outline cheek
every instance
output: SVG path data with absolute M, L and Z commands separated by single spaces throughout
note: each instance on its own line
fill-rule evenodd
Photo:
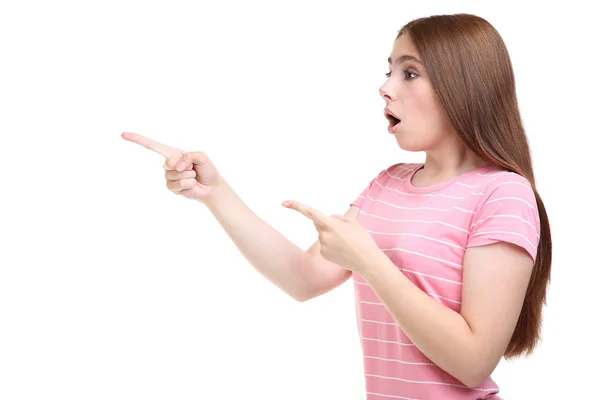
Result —
M 445 115 L 441 107 L 436 100 L 430 87 L 423 85 L 423 86 L 415 88 L 413 99 L 413 111 L 416 118 L 416 128 L 421 131 L 422 134 L 429 137 L 434 138 L 442 134 L 446 130 L 447 126 Z
M 406 92 L 407 96 L 404 99 L 407 123 L 400 135 L 396 137 L 399 146 L 405 150 L 410 151 L 422 151 L 434 147 L 443 135 L 445 128 L 444 120 L 442 114 L 430 88 L 423 86 L 419 87 L 415 85 L 410 92 Z
M 415 111 L 417 112 L 422 116 L 426 116 L 429 118 L 439 119 L 439 108 L 433 94 L 432 90 L 428 86 L 424 85 L 420 85 L 415 88 L 413 95 Z

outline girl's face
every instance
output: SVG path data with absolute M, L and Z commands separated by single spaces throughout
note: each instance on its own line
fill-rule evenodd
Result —
M 395 42 L 389 61 L 390 72 L 386 81 L 380 88 L 380 94 L 386 103 L 385 115 L 390 121 L 388 131 L 394 135 L 399 146 L 406 151 L 428 151 L 434 149 L 440 145 L 442 141 L 452 135 L 454 130 L 450 124 L 444 111 L 437 101 L 423 65 L 415 48 L 407 34 L 402 34 Z

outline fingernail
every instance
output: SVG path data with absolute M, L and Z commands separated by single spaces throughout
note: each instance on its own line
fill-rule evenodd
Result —
M 176 168 L 178 171 L 182 171 L 184 170 L 186 166 L 185 162 L 181 161 L 177 163 Z
M 289 201 L 285 201 L 281 204 L 285 207 L 289 207 L 290 206 L 290 202 Z

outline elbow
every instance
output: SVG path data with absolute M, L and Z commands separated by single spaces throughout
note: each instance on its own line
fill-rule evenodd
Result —
M 464 369 L 456 378 L 462 383 L 466 386 L 470 388 L 475 388 L 479 387 L 485 383 L 485 382 L 490 376 L 493 369 L 489 369 L 489 363 L 484 360 L 477 358 L 472 362 L 466 364 Z
M 459 379 L 464 385 L 470 388 L 475 388 L 479 387 L 484 383 L 487 378 L 487 376 L 483 376 L 482 374 L 477 374 L 477 371 L 472 371 L 467 374 L 461 379 Z
M 308 292 L 298 293 L 290 296 L 296 301 L 302 303 L 306 302 L 318 296 L 318 294 L 310 292 L 306 291 Z
M 308 301 L 318 296 L 318 294 L 313 291 L 306 288 L 303 290 L 299 290 L 292 292 L 288 292 L 287 294 L 294 300 L 298 302 L 303 303 Z
M 298 302 L 303 303 L 311 299 L 312 297 L 304 295 L 291 295 L 291 296 L 294 300 Z
M 293 299 L 299 302 L 303 303 L 320 296 L 323 294 L 328 292 L 331 288 L 327 289 L 323 289 L 321 286 L 313 284 L 307 284 L 300 287 L 297 287 L 294 293 L 289 293 Z

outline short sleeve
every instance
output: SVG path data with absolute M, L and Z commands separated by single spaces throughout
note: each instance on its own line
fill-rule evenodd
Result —
M 375 180 L 375 177 L 369 184 L 368 186 L 364 188 L 362 192 L 358 195 L 350 205 L 354 205 L 360 208 L 361 208 L 363 204 L 369 190 L 372 186 Z
M 370 182 L 354 200 L 354 201 L 350 203 L 350 205 L 354 205 L 360 208 L 361 208 L 368 194 L 377 180 L 385 174 L 386 174 L 387 168 L 386 170 L 382 170 L 377 176 L 370 181 Z
M 507 242 L 523 248 L 535 262 L 539 240 L 540 225 L 538 210 L 535 195 L 527 179 L 513 173 L 508 173 L 490 184 L 490 190 L 484 194 L 485 199 L 477 211 L 470 229 L 467 247 L 473 247 L 502 242 Z

